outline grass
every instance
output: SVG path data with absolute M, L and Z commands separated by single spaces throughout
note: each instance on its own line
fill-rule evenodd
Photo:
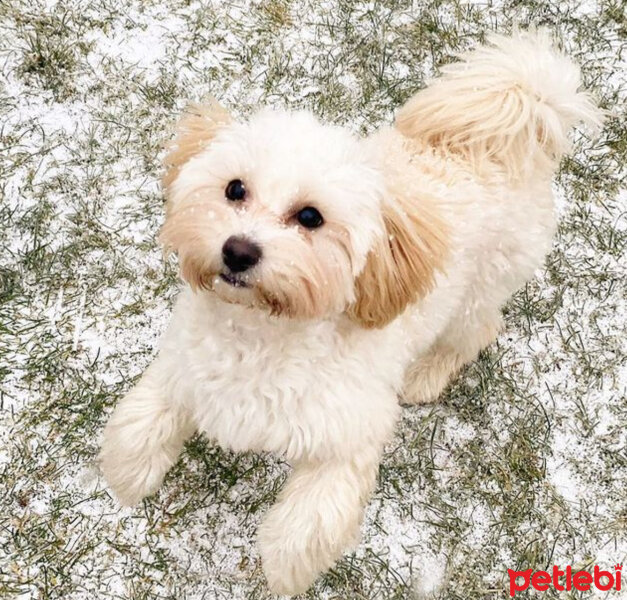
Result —
M 627 156 L 625 57 L 627 22 L 620 2 L 466 2 L 447 0 L 318 3 L 311 0 L 218 3 L 175 1 L 48 2 L 16 0 L 0 3 L 0 245 L 0 598 L 268 599 L 253 540 L 256 525 L 287 475 L 287 466 L 273 457 L 231 454 L 195 437 L 159 492 L 136 509 L 119 509 L 99 479 L 95 460 L 102 428 L 111 409 L 150 360 L 178 286 L 174 263 L 163 261 L 155 238 L 163 215 L 158 185 L 160 145 L 185 102 L 213 95 L 243 118 L 261 104 L 311 109 L 325 119 L 366 133 L 391 118 L 395 108 L 457 52 L 483 40 L 488 32 L 533 24 L 549 26 L 583 68 L 584 79 L 611 114 L 599 139 L 578 135 L 573 156 L 564 161 L 555 182 L 561 223 L 547 266 L 505 308 L 507 328 L 498 341 L 469 366 L 436 406 L 404 410 L 398 433 L 383 461 L 378 489 L 368 511 L 362 543 L 303 597 L 311 599 L 418 599 L 427 597 L 429 576 L 442 580 L 430 596 L 444 600 L 486 600 L 506 597 L 507 568 L 544 568 L 553 564 L 610 565 L 627 559 L 625 319 L 625 167 Z M 587 598 L 576 591 L 562 598 Z

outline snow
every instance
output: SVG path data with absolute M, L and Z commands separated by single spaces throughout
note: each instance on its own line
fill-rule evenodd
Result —
M 0 401 L 0 487 L 14 477 L 9 499 L 23 492 L 25 507 L 13 502 L 5 512 L 14 523 L 47 525 L 64 541 L 62 553 L 83 552 L 71 575 L 74 592 L 68 598 L 118 597 L 131 594 L 130 580 L 137 571 L 156 584 L 151 595 L 172 593 L 171 581 L 149 565 L 167 555 L 171 580 L 178 582 L 188 598 L 247 598 L 262 584 L 253 540 L 271 482 L 285 474 L 286 467 L 267 458 L 267 471 L 256 481 L 242 479 L 196 506 L 209 483 L 200 461 L 186 460 L 183 470 L 199 487 L 177 495 L 177 481 L 170 481 L 146 507 L 120 510 L 107 495 L 96 465 L 98 417 L 82 425 L 91 460 L 62 448 L 76 415 L 57 406 L 77 386 L 84 390 L 78 410 L 89 411 L 88 398 L 104 392 L 120 396 L 147 364 L 168 321 L 172 291 L 155 293 L 152 286 L 163 274 L 163 258 L 154 241 L 161 217 L 157 174 L 143 165 L 142 143 L 155 153 L 150 135 L 140 143 L 138 130 L 160 127 L 189 99 L 213 93 L 241 115 L 263 102 L 312 107 L 327 94 L 324 66 L 337 71 L 333 81 L 346 87 L 357 108 L 346 106 L 350 128 L 370 127 L 359 106 L 363 73 L 343 63 L 347 52 L 330 28 L 316 27 L 327 19 L 339 29 L 344 26 L 334 3 L 320 3 L 315 10 L 298 2 L 291 9 L 293 24 L 284 28 L 277 43 L 252 60 L 249 72 L 242 56 L 259 32 L 242 37 L 253 20 L 252 9 L 216 2 L 183 6 L 129 4 L 109 25 L 89 29 L 83 40 L 91 45 L 75 81 L 80 94 L 59 102 L 32 77 L 20 77 L 18 52 L 7 54 L 2 93 L 11 100 L 1 131 L 20 139 L 7 155 L 45 153 L 3 181 L 4 203 L 24 215 L 42 201 L 35 193 L 23 193 L 24 183 L 34 172 L 38 185 L 58 177 L 76 184 L 88 205 L 104 204 L 97 214 L 98 233 L 107 237 L 107 246 L 90 248 L 71 273 L 71 282 L 51 291 L 26 273 L 23 284 L 31 302 L 17 306 L 11 326 L 21 334 L 11 339 Z M 546 539 L 555 542 L 554 564 L 565 565 L 592 558 L 604 567 L 627 557 L 627 541 L 602 534 L 619 518 L 623 488 L 608 462 L 608 454 L 624 452 L 627 443 L 624 406 L 627 389 L 626 305 L 620 282 L 627 274 L 624 256 L 610 253 L 572 229 L 562 232 L 557 250 L 564 255 L 570 284 L 558 289 L 544 269 L 537 274 L 537 299 L 550 303 L 556 294 L 563 294 L 555 314 L 544 321 L 535 316 L 527 330 L 522 322 L 510 323 L 493 350 L 501 352 L 498 377 L 525 383 L 520 407 L 488 392 L 489 400 L 468 417 L 461 402 L 405 410 L 399 434 L 415 444 L 386 456 L 381 486 L 366 512 L 362 541 L 354 556 L 365 565 L 373 554 L 386 562 L 391 582 L 399 578 L 416 599 L 435 598 L 467 559 L 478 560 L 486 569 L 477 575 L 497 585 L 516 559 L 515 538 L 539 527 L 533 515 L 516 524 L 510 547 L 495 547 L 493 533 L 508 506 L 490 507 L 488 500 L 502 493 L 497 478 L 479 475 L 468 490 L 466 456 L 481 449 L 485 463 L 517 440 L 510 428 L 513 413 L 534 407 L 550 421 L 542 478 L 538 483 L 538 512 L 555 510 L 552 494 L 565 503 L 564 513 L 580 537 L 564 536 L 548 514 Z M 48 197 L 56 213 L 44 237 L 51 250 L 64 250 L 69 240 L 81 241 L 68 224 L 80 214 L 82 204 L 56 188 Z M 585 206 L 588 220 L 618 234 L 626 231 L 627 190 L 615 198 L 591 199 Z M 149 118 L 138 116 L 149 105 L 132 76 L 144 86 L 157 85 L 165 72 L 178 85 L 175 105 L 157 109 Z M 427 53 L 419 64 L 392 55 L 386 75 L 393 81 L 434 72 L 433 56 Z M 32 376 L 30 363 L 57 345 L 62 349 L 50 359 L 62 365 L 61 384 Z M 369 18 L 384 20 L 391 10 L 371 2 L 357 7 L 351 19 L 356 35 L 373 30 Z M 29 241 L 17 229 L 4 232 L 0 266 L 10 268 Z M 272 90 L 262 87 L 275 59 L 284 55 L 305 72 L 292 81 L 279 76 Z M 579 274 L 607 274 L 618 282 L 603 299 L 575 285 Z M 401 31 L 426 9 L 394 13 L 383 41 L 393 48 Z M 109 111 L 133 132 L 126 144 L 104 129 L 102 111 Z M 563 183 L 555 184 L 558 214 L 564 222 L 572 218 L 573 201 Z M 203 6 L 215 19 L 194 34 L 208 38 L 196 48 L 188 32 Z M 41 562 L 12 556 L 27 582 L 41 579 Z M 471 370 L 461 377 L 472 400 L 481 395 L 481 373 Z M 624 60 L 617 60 L 604 85 L 615 89 L 625 85 Z M 91 160 L 102 167 L 103 185 L 85 190 Z M 368 106 L 384 121 L 394 109 L 383 94 Z M 96 281 L 95 273 L 116 273 L 119 263 L 132 270 L 131 278 Z M 438 23 L 461 30 L 472 28 L 447 9 Z M 616 57 L 617 40 L 610 38 L 610 47 L 595 54 L 604 65 Z M 100 160 L 84 156 L 90 131 L 95 131 Z M 596 2 L 581 2 L 574 14 L 593 16 L 600 10 Z M 472 2 L 478 8 L 500 15 L 499 3 Z M 245 503 L 257 501 L 262 509 L 249 516 Z M 25 583 L 20 598 L 32 598 L 36 589 Z M 98 542 L 95 551 L 84 550 L 86 536 Z M 27 458 L 14 450 L 24 435 Z M 334 598 L 335 591 L 321 588 L 316 597 Z M 235 470 L 233 458 L 221 456 L 216 460 Z M 49 0 L 40 13 L 50 14 L 58 3 Z M 38 414 L 36 422 L 25 426 L 19 419 Z M 54 505 L 69 496 L 68 508 L 57 510 Z M 99 91 L 113 72 L 120 79 Z M 123 553 L 105 542 L 113 539 Z M 499 394 L 510 388 L 494 384 Z M 127 310 L 139 302 L 137 313 Z M 250 456 L 243 463 L 253 469 Z

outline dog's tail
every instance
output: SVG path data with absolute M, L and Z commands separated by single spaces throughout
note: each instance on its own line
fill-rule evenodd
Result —
M 570 147 L 568 132 L 575 123 L 582 121 L 594 126 L 600 126 L 603 116 L 588 93 L 578 90 L 581 82 L 579 68 L 564 55 L 552 47 L 547 31 L 517 33 L 511 37 L 496 35 L 489 38 L 489 43 L 461 57 L 460 61 L 443 68 L 441 77 L 411 98 L 400 110 L 395 123 L 401 133 L 464 157 L 479 168 L 487 161 L 500 164 L 512 180 L 524 179 L 539 169 L 552 170 L 561 157 Z

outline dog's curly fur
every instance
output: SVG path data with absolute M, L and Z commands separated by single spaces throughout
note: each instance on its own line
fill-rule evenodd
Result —
M 189 436 L 199 429 L 227 449 L 274 452 L 293 464 L 293 474 L 258 530 L 259 549 L 269 585 L 275 592 L 294 593 L 305 590 L 357 540 L 364 507 L 374 487 L 383 446 L 390 439 L 399 413 L 399 395 L 407 404 L 436 400 L 453 374 L 495 338 L 501 323 L 500 306 L 532 275 L 549 249 L 555 226 L 550 178 L 561 155 L 568 149 L 567 131 L 577 120 L 598 124 L 600 115 L 588 95 L 579 91 L 579 69 L 551 46 L 545 32 L 498 37 L 444 70 L 444 75 L 402 107 L 395 124 L 361 140 L 342 129 L 321 124 L 311 114 L 262 111 L 245 124 L 237 122 L 219 105 L 193 107 L 181 122 L 166 161 L 167 217 L 161 236 L 166 247 L 178 253 L 182 277 L 189 284 L 180 295 L 158 356 L 132 391 L 118 405 L 105 430 L 101 459 L 106 478 L 122 504 L 134 504 L 157 488 Z M 223 243 L 234 234 L 254 243 L 263 256 L 252 268 L 234 274 L 224 265 Z M 321 228 L 308 229 L 297 222 L 298 210 L 314 206 L 325 219 Z M 243 180 L 247 194 L 242 201 L 228 201 L 224 190 L 231 180 Z

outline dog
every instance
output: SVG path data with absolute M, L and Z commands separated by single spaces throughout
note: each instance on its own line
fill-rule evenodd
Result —
M 357 542 L 365 505 L 374 488 L 384 446 L 392 437 L 402 403 L 420 404 L 436 400 L 455 373 L 494 340 L 502 324 L 501 307 L 534 273 L 550 249 L 555 228 L 551 179 L 561 156 L 569 150 L 568 131 L 579 121 L 599 126 L 602 116 L 589 94 L 580 90 L 580 70 L 551 44 L 548 33 L 539 31 L 496 37 L 443 69 L 442 76 L 411 98 L 399 111 L 394 123 L 361 140 L 343 128 L 322 124 L 309 113 L 263 110 L 241 123 L 215 102 L 193 107 L 182 117 L 166 158 L 163 183 L 167 204 L 161 239 L 166 249 L 177 253 L 182 278 L 187 284 L 179 296 L 158 354 L 134 388 L 118 404 L 105 428 L 100 460 L 104 477 L 122 505 L 133 505 L 156 490 L 188 440 L 197 430 L 231 451 L 270 452 L 285 458 L 294 470 L 258 528 L 257 539 L 264 572 L 273 593 L 300 594 Z

